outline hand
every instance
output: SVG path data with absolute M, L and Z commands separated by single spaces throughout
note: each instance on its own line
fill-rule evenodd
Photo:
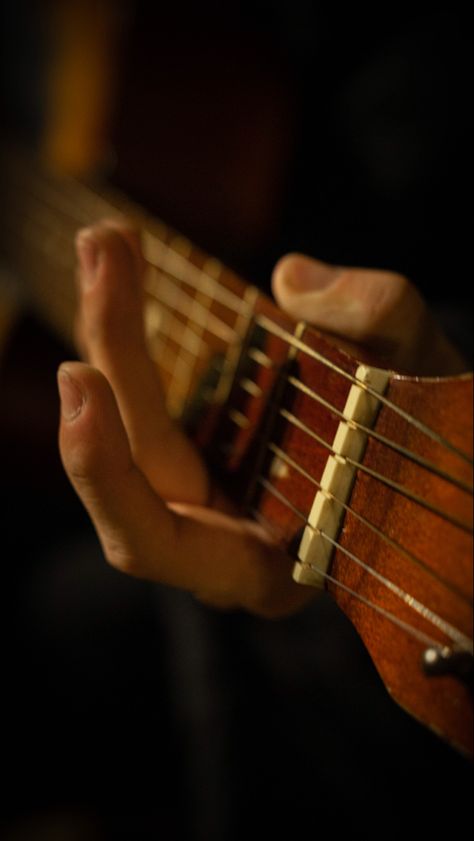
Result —
M 166 412 L 161 383 L 146 350 L 142 319 L 141 273 L 144 265 L 137 232 L 121 223 L 106 222 L 81 232 L 77 238 L 79 293 L 78 338 L 89 364 L 68 362 L 57 373 L 62 404 L 60 447 L 64 468 L 93 521 L 107 560 L 115 567 L 127 573 L 191 591 L 201 600 L 222 608 L 241 607 L 264 616 L 278 617 L 295 611 L 313 597 L 314 590 L 295 584 L 290 576 L 293 562 L 256 523 L 229 514 L 230 505 L 213 495 L 213 507 L 208 506 L 211 495 L 210 478 L 200 454 Z M 282 307 L 295 317 L 310 319 L 318 327 L 385 351 L 390 347 L 394 364 L 412 368 L 427 336 L 431 354 L 421 353 L 422 366 L 438 366 L 441 371 L 462 369 L 461 359 L 434 325 L 421 298 L 407 280 L 395 274 L 362 270 L 341 270 L 299 255 L 289 255 L 277 263 L 273 279 L 275 296 Z

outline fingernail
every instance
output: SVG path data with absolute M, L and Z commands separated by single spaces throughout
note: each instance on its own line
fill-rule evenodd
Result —
M 61 400 L 61 412 L 64 419 L 70 421 L 76 418 L 81 412 L 84 402 L 84 395 L 81 389 L 77 383 L 64 368 L 60 368 L 58 372 L 58 387 Z
M 296 292 L 302 292 L 321 291 L 326 289 L 334 283 L 340 274 L 340 270 L 336 267 L 324 264 L 319 262 L 315 264 L 310 261 L 301 261 L 289 271 L 284 277 L 284 281 L 287 287 Z
M 85 286 L 89 286 L 94 282 L 100 255 L 100 247 L 98 243 L 91 234 L 88 229 L 85 229 L 76 236 L 76 248 L 80 266 L 82 270 L 81 275 L 81 280 Z

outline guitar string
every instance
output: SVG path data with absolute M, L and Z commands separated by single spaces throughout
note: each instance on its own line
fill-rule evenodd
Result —
M 440 509 L 429 501 L 418 495 L 406 487 L 398 483 L 386 476 L 347 456 L 344 455 L 340 457 L 349 464 L 366 473 L 375 479 L 388 486 L 393 490 L 428 510 L 454 526 L 472 535 L 473 530 L 471 526 L 449 513 Z M 280 409 L 278 413 L 291 424 L 298 428 L 329 451 L 332 455 L 339 455 L 328 442 L 286 409 Z
M 257 315 L 256 320 L 264 330 L 277 336 L 289 344 L 314 358 L 323 364 L 328 366 L 340 375 L 359 385 L 391 409 L 404 417 L 407 422 L 413 424 L 421 431 L 463 459 L 472 462 L 471 458 L 465 453 L 397 405 L 384 396 L 379 394 L 367 385 L 362 383 L 355 377 L 308 346 L 266 317 L 262 315 Z M 215 278 L 205 274 L 202 270 L 198 270 L 201 280 L 204 276 L 215 288 L 220 290 L 224 289 Z M 192 287 L 197 288 L 190 278 L 180 277 L 175 277 L 171 275 L 172 279 L 180 281 Z M 107 203 L 99 199 L 103 206 L 101 210 L 111 209 Z M 234 310 L 234 306 L 223 301 L 224 306 Z M 178 258 L 182 260 L 189 267 L 190 263 L 178 254 Z M 83 217 L 78 217 L 83 222 Z M 166 270 L 160 269 L 168 274 Z M 172 251 L 168 245 L 168 250 Z
M 176 304 L 175 302 L 169 303 L 170 297 L 169 292 L 171 288 L 176 289 L 180 289 L 176 285 L 168 281 L 166 275 L 154 270 L 158 272 L 161 280 L 158 292 L 150 280 L 146 281 L 146 291 L 160 302 L 172 307 L 176 311 L 185 316 L 189 322 L 204 328 L 229 345 L 237 339 L 237 333 L 225 321 L 207 309 L 203 305 L 196 302 L 194 298 L 183 291 L 181 296 L 181 304 Z M 198 315 L 192 315 L 192 306 L 195 302 Z M 168 289 L 168 300 L 162 298 L 162 288 L 164 295 Z M 164 281 L 167 286 L 162 286 Z
M 407 633 L 419 642 L 428 647 L 433 647 L 439 650 L 443 649 L 444 645 L 415 627 L 402 620 L 393 613 L 366 598 L 359 593 L 326 572 L 320 570 L 312 564 L 306 562 L 304 565 L 319 575 L 325 580 L 333 584 L 338 588 L 346 592 L 360 602 L 376 612 Z M 281 540 L 281 536 L 273 524 L 257 509 L 251 509 L 251 512 L 257 521 L 266 529 L 275 536 L 276 540 Z
M 335 494 L 322 487 L 321 483 L 317 480 L 297 462 L 292 458 L 274 442 L 270 441 L 267 445 L 267 449 L 313 484 L 339 506 L 373 532 L 384 542 L 410 562 L 415 564 L 428 575 L 456 596 L 465 602 L 468 606 L 472 607 L 472 600 L 453 583 L 445 579 L 435 570 L 429 567 L 426 563 L 396 541 L 348 504 L 339 499 Z
M 413 596 L 409 594 L 389 579 L 382 575 L 359 558 L 337 541 L 332 539 L 323 531 L 313 527 L 304 514 L 280 491 L 276 488 L 263 476 L 259 476 L 258 481 L 262 486 L 303 521 L 305 525 L 316 535 L 320 536 L 352 561 L 377 580 L 402 600 L 405 605 L 413 610 L 441 631 L 460 647 L 471 652 L 474 643 L 463 632 L 453 626 L 425 605 L 421 603 Z M 323 575 L 325 574 L 317 567 L 315 571 Z M 304 565 L 304 561 L 298 561 Z
M 333 494 L 329 495 L 340 505 L 350 512 L 385 540 L 400 553 L 405 555 L 409 560 L 416 563 L 420 566 L 431 576 L 448 589 L 454 594 L 457 595 L 470 605 L 470 600 L 454 586 L 444 580 L 421 561 L 398 545 L 376 527 L 364 518 L 357 514 L 351 507 L 337 499 Z M 289 458 L 287 455 L 273 445 L 273 450 L 276 452 L 315 484 L 319 487 L 321 487 L 317 480 Z M 241 416 L 241 413 L 234 412 L 230 412 L 230 419 L 240 423 L 245 420 L 245 416 Z M 254 382 L 254 386 L 259 387 Z
M 408 561 L 417 565 L 427 574 L 452 593 L 464 601 L 468 606 L 472 608 L 472 600 L 455 585 L 441 577 L 439 573 L 429 567 L 425 563 L 395 541 L 364 517 L 357 512 L 349 505 L 322 487 L 320 482 L 273 442 L 269 441 L 264 447 L 276 455 L 284 462 L 293 468 L 322 491 L 344 509 L 381 538 L 399 554 L 405 557 Z M 239 412 L 229 412 L 230 419 L 242 427 L 248 419 Z M 263 436 L 256 435 L 256 439 L 260 438 L 264 440 Z
M 316 393 L 300 380 L 292 376 L 286 377 L 286 382 L 304 393 L 312 399 L 320 404 L 335 416 L 345 421 L 350 428 L 360 431 L 390 448 L 422 467 L 429 472 L 434 474 L 472 496 L 473 491 L 472 487 L 460 479 L 452 476 L 429 461 L 379 433 L 355 420 L 348 420 L 342 411 Z M 263 396 L 262 389 L 258 395 L 255 390 L 247 389 L 253 396 Z M 247 382 L 258 388 L 255 382 L 246 377 Z M 254 359 L 260 364 L 269 365 L 265 359 L 262 363 L 259 359 Z
M 418 558 L 392 539 L 368 520 L 360 515 L 349 505 L 341 501 L 333 494 L 323 489 L 320 483 L 312 474 L 308 472 L 297 463 L 286 453 L 271 441 L 265 447 L 269 449 L 284 461 L 295 469 L 302 475 L 331 497 L 335 502 L 349 512 L 360 521 L 380 537 L 400 554 L 405 556 L 410 562 L 414 563 L 420 567 L 431 577 L 455 595 L 459 597 L 470 606 L 472 606 L 472 601 L 469 596 L 463 593 L 456 586 L 442 578 L 438 573 L 427 566 L 422 560 Z M 246 416 L 238 417 L 233 413 L 229 415 L 229 418 L 240 425 L 242 418 L 245 420 Z M 364 470 L 364 466 L 358 463 L 352 462 L 359 469 Z M 322 438 L 318 443 L 323 443 Z M 329 449 L 329 445 L 324 445 Z
M 437 443 L 441 445 L 470 464 L 474 463 L 470 455 L 463 451 L 407 412 L 399 406 L 367 384 L 360 381 L 356 377 L 328 359 L 285 330 L 274 323 L 264 315 L 256 315 L 256 322 L 263 328 L 291 346 L 309 356 L 358 386 L 403 418 Z
M 345 461 L 398 493 L 430 511 L 457 528 L 461 529 L 469 534 L 472 534 L 472 526 L 462 520 L 459 520 L 447 511 L 443 511 L 432 503 L 390 478 L 347 456 L 342 455 L 333 449 L 332 445 L 286 409 L 282 409 L 275 403 L 270 400 L 267 404 L 268 407 L 277 409 L 277 413 L 291 424 L 304 432 L 333 455 L 338 456 Z M 240 412 L 237 421 L 238 425 L 245 429 L 251 425 L 251 420 Z M 236 420 L 235 414 L 229 415 L 232 420 Z
M 285 409 L 278 408 L 277 404 L 269 400 L 266 404 L 268 408 L 276 408 L 278 414 L 294 426 L 304 432 L 319 444 L 326 448 L 333 455 L 338 456 L 348 463 L 386 485 L 393 490 L 428 510 L 457 528 L 471 535 L 473 530 L 471 526 L 448 512 L 442 510 L 424 498 L 419 496 L 409 489 L 386 476 L 347 456 L 343 456 L 333 449 L 332 445 L 314 431 Z M 240 412 L 228 410 L 229 418 L 242 428 L 248 428 L 251 424 L 250 419 Z
M 371 437 L 432 473 L 469 494 L 473 495 L 473 487 L 464 481 L 448 473 L 429 460 L 412 451 L 383 435 L 377 431 L 357 421 L 353 420 L 348 421 L 343 412 L 306 385 L 306 384 L 296 377 L 291 375 L 287 377 L 287 382 L 302 392 L 316 402 L 322 405 L 331 412 L 334 416 L 338 417 L 347 422 L 350 427 L 359 430 L 369 437 Z

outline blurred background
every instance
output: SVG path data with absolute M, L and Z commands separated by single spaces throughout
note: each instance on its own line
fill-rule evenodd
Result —
M 388 821 L 393 829 L 471 826 L 471 766 L 390 702 L 359 640 L 335 607 L 326 599 L 291 620 L 268 623 L 239 613 L 217 614 L 179 593 L 125 578 L 104 565 L 90 526 L 64 477 L 56 450 L 57 405 L 55 378 L 57 363 L 75 352 L 30 310 L 12 269 L 3 262 L 0 289 L 0 480 L 3 564 L 2 837 L 6 839 L 175 839 L 236 841 L 254 832 L 294 839 L 314 837 L 324 825 L 375 836 Z M 418 285 L 471 368 L 472 336 L 471 232 L 472 20 L 466 4 L 432 4 L 424 10 L 394 4 L 368 10 L 299 0 L 175 3 L 3 0 L 1 109 L 4 137 L 24 142 L 62 172 L 116 186 L 267 292 L 273 264 L 284 252 L 298 250 L 335 263 L 388 268 L 407 274 Z

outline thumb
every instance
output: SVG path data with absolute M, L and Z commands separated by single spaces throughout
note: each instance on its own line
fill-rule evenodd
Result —
M 466 364 L 458 352 L 448 341 L 432 317 L 423 299 L 413 284 L 400 274 L 382 270 L 337 267 L 299 254 L 288 254 L 276 264 L 272 279 L 273 292 L 279 305 L 295 319 L 306 321 L 323 330 L 369 347 L 381 355 L 386 365 L 417 374 L 439 374 L 456 373 L 466 369 Z

